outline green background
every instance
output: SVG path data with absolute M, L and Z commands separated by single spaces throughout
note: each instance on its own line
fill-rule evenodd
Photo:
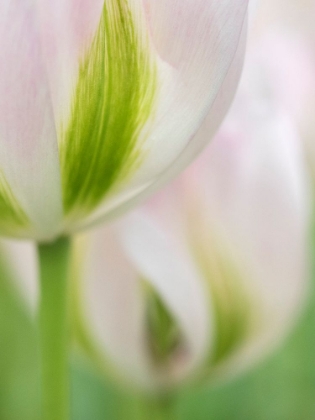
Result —
M 278 351 L 245 376 L 226 385 L 215 388 L 205 387 L 181 396 L 177 404 L 177 415 L 180 420 L 190 419 L 199 420 L 213 419 L 218 420 L 232 419 L 239 420 L 315 420 L 315 294 L 313 286 L 309 302 L 299 323 L 290 336 Z M 22 302 L 13 286 L 14 282 L 1 262 L 0 267 L 0 420 L 40 420 L 38 396 L 39 380 L 36 343 L 36 330 Z M 99 377 L 81 361 L 77 360 L 72 363 L 72 406 L 73 420 L 98 420 L 111 419 L 116 420 L 131 419 L 133 398 L 123 394 Z M 313 266 L 313 285 L 315 282 L 315 270 Z

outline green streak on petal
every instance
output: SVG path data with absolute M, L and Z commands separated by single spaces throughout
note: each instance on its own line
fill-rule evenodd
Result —
M 214 235 L 205 235 L 208 229 L 206 227 L 201 234 L 196 233 L 196 225 L 194 225 L 193 238 L 193 252 L 196 260 L 206 281 L 206 285 L 209 292 L 209 298 L 212 304 L 214 320 L 214 347 L 207 361 L 207 365 L 211 369 L 225 360 L 235 352 L 246 340 L 252 332 L 255 319 L 255 315 L 253 298 L 250 294 L 250 290 L 247 290 L 245 280 L 240 270 L 227 249 L 219 239 Z
M 166 363 L 178 348 L 181 343 L 181 334 L 177 323 L 173 316 L 159 295 L 148 282 L 144 282 L 144 289 L 146 304 L 146 327 L 148 343 L 150 352 L 154 361 L 158 365 L 162 365 Z
M 141 20 L 133 15 L 127 0 L 106 0 L 104 6 L 98 30 L 80 65 L 77 85 L 68 126 L 63 132 L 60 143 L 60 153 L 63 187 L 64 210 L 67 215 L 80 217 L 92 211 L 114 187 L 131 176 L 140 163 L 142 158 L 139 148 L 146 124 L 152 115 L 156 90 L 156 67 L 151 57 L 149 42 L 145 30 L 141 29 Z
M 0 170 L 0 229 L 3 234 L 10 234 L 15 233 L 19 230 L 28 226 L 29 221 L 27 217 L 22 208 L 15 197 L 5 177 Z
M 214 352 L 211 358 L 211 363 L 216 364 L 224 360 L 236 350 L 245 340 L 250 330 L 251 312 L 251 305 L 245 291 L 243 280 L 239 275 L 236 267 L 227 259 L 221 259 L 220 263 L 220 277 L 216 279 L 212 278 L 214 273 L 208 272 L 208 279 L 213 301 L 213 308 L 215 313 L 216 331 L 217 331 Z

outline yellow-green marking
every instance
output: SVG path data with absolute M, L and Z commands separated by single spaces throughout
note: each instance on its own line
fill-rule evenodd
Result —
M 158 365 L 162 365 L 166 363 L 180 344 L 182 340 L 182 336 L 178 324 L 162 299 L 149 283 L 144 281 L 144 289 L 146 304 L 146 328 L 148 347 L 154 362 Z
M 11 188 L 2 172 L 0 170 L 0 229 L 2 233 L 7 234 L 11 234 L 18 233 L 22 229 L 27 227 L 29 223 L 28 218 L 13 193 Z
M 151 54 L 146 31 L 134 15 L 127 0 L 106 0 L 97 32 L 80 65 L 78 81 L 75 89 L 69 124 L 62 131 L 59 148 L 60 154 L 63 189 L 63 201 L 65 214 L 73 217 L 85 215 L 94 210 L 112 188 L 132 174 L 140 163 L 142 157 L 139 149 L 140 134 L 152 115 L 157 88 L 156 66 Z

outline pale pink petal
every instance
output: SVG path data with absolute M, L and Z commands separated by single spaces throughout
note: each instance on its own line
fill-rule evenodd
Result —
M 156 225 L 140 213 L 129 218 L 118 228 L 102 228 L 88 237 L 87 248 L 88 255 L 83 273 L 83 291 L 85 311 L 90 329 L 101 344 L 105 355 L 118 367 L 122 377 L 153 390 L 158 387 L 172 384 L 181 378 L 186 377 L 201 360 L 207 348 L 207 341 L 209 337 L 210 327 L 208 314 L 210 310 L 206 305 L 201 282 L 199 282 L 199 275 L 183 256 L 177 255 L 175 248 L 164 249 L 165 241 Z M 168 370 L 160 369 L 156 366 L 149 349 L 147 334 L 147 310 L 143 285 L 144 280 L 148 281 L 164 302 L 183 334 L 184 345 L 180 353 L 172 356 Z
M 50 86 L 53 107 L 58 130 L 60 130 L 60 124 L 65 122 L 70 111 L 72 103 L 74 91 L 77 79 L 77 74 L 80 62 L 84 56 L 85 51 L 89 48 L 98 26 L 104 2 L 104 0 L 57 0 L 53 1 L 45 0 L 35 0 L 39 24 L 39 28 L 41 37 L 41 44 Z
M 96 341 L 100 343 L 104 356 L 109 358 L 110 363 L 114 363 L 123 378 L 135 381 L 139 385 L 143 386 L 152 385 L 150 366 L 144 335 L 144 322 L 145 310 L 141 292 L 140 275 L 137 269 L 129 260 L 122 248 L 115 228 L 102 228 L 83 238 L 83 256 L 79 250 L 75 264 L 83 265 L 82 276 L 82 290 L 83 314 L 86 320 L 90 333 L 95 336 Z
M 209 110 L 213 105 L 223 85 L 238 49 L 247 8 L 247 1 L 241 0 L 234 1 L 176 0 L 146 0 L 145 3 L 153 44 L 166 69 L 172 70 L 165 73 L 171 79 L 164 81 L 165 88 L 162 92 L 161 100 L 152 134 L 145 145 L 148 151 L 148 156 L 136 179 L 148 180 L 148 175 L 154 181 L 153 176 L 160 176 L 184 152 Z M 218 125 L 222 115 L 212 114 L 213 125 Z M 238 80 L 236 76 L 233 83 L 229 88 L 233 91 Z
M 243 282 L 254 305 L 258 322 L 252 334 L 225 364 L 221 365 L 217 373 L 230 375 L 240 371 L 274 348 L 292 326 L 304 302 L 307 280 L 307 232 L 309 216 L 308 184 L 305 172 L 302 147 L 297 128 L 283 109 L 289 108 L 280 103 L 278 91 L 279 85 L 268 78 L 268 62 L 256 61 L 259 50 L 248 61 L 239 94 L 223 128 L 208 150 L 175 182 L 148 202 L 146 212 L 153 214 L 176 236 L 179 242 L 187 242 L 201 231 L 203 243 L 209 246 L 209 258 L 214 244 L 220 244 L 226 251 L 226 259 L 235 262 L 243 278 Z M 212 122 L 209 118 L 199 132 L 201 137 L 212 131 Z
M 228 374 L 241 371 L 264 353 L 271 350 L 291 327 L 300 309 L 305 296 L 307 273 L 306 253 L 309 210 L 307 183 L 300 141 L 295 128 L 288 117 L 277 109 L 262 106 L 258 107 L 252 101 L 250 111 L 246 108 L 248 115 L 240 113 L 244 97 L 235 103 L 234 116 L 241 118 L 242 124 L 231 118 L 208 151 L 186 176 L 187 199 L 203 210 L 204 220 L 207 220 L 209 232 L 204 235 L 217 235 L 226 243 L 231 257 L 240 264 L 246 274 L 245 280 L 257 304 L 257 315 L 259 322 L 256 330 L 245 342 L 240 351 L 235 353 L 229 363 L 221 368 Z
M 84 227 L 103 217 L 110 217 L 112 212 L 117 214 L 117 210 L 126 211 L 126 203 L 150 192 L 161 178 L 164 183 L 192 160 L 194 155 L 205 145 L 193 137 L 210 109 L 214 132 L 221 121 L 234 93 L 239 77 L 244 49 L 244 23 L 247 7 L 247 0 L 222 1 L 187 0 L 183 3 L 177 0 L 171 2 L 147 0 L 141 4 L 133 0 L 129 2 L 134 15 L 135 24 L 139 26 L 140 33 L 148 33 L 150 37 L 150 53 L 157 66 L 157 94 L 152 117 L 139 136 L 143 155 L 140 166 L 131 179 L 123 183 L 88 220 L 71 227 L 71 232 Z M 66 123 L 78 70 L 79 62 L 75 57 L 74 50 L 81 57 L 97 26 L 97 19 L 100 15 L 102 2 L 98 0 L 92 2 L 91 10 L 83 24 L 85 36 L 78 51 L 72 47 L 73 25 L 68 25 L 67 29 L 58 33 L 59 28 L 64 28 L 71 9 L 69 0 L 65 2 L 58 1 L 46 7 L 46 0 L 40 8 L 43 37 L 47 59 L 53 68 L 49 73 L 59 75 L 51 77 L 52 87 L 57 86 L 62 92 L 54 102 L 58 122 Z M 55 43 L 60 44 L 60 59 L 50 55 L 48 46 Z M 60 16 L 60 22 L 53 17 Z M 59 51 L 56 46 L 51 50 Z
M 291 33 L 287 30 L 269 28 L 268 32 L 261 34 L 260 37 L 250 44 L 249 53 L 253 67 L 259 68 L 264 68 L 265 77 L 271 86 L 272 92 L 278 102 L 282 104 L 282 107 L 294 117 L 299 122 L 303 122 L 310 117 L 312 107 L 310 102 L 314 99 L 315 89 L 314 78 L 315 58 L 310 41 L 299 33 Z
M 11 187 L 16 198 L 30 219 L 33 231 L 32 235 L 39 238 L 55 234 L 61 219 L 61 197 L 58 153 L 53 115 L 50 96 L 45 67 L 43 62 L 36 13 L 33 2 L 29 0 L 13 0 L 1 2 L 0 7 L 0 146 L 1 153 L 0 162 L 0 169 Z
M 125 252 L 138 270 L 143 274 L 163 300 L 183 332 L 186 342 L 186 350 L 181 357 L 175 357 L 164 376 L 170 381 L 183 379 L 193 371 L 205 357 L 210 345 L 209 341 L 211 328 L 211 306 L 206 298 L 207 293 L 201 276 L 191 257 L 173 235 L 172 231 L 166 229 L 160 221 L 143 212 L 138 212 L 126 219 L 124 223 L 123 237 Z

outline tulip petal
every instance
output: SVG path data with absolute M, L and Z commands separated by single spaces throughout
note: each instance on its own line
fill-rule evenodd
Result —
M 62 213 L 58 150 L 52 109 L 45 68 L 42 57 L 39 33 L 37 26 L 36 12 L 32 1 L 13 0 L 9 2 L 1 2 L 0 9 L 0 145 L 1 152 L 0 165 L 2 176 L 6 181 L 7 186 L 3 186 L 2 190 L 11 191 L 10 196 L 14 195 L 13 207 L 23 209 L 18 211 L 20 222 L 22 213 L 27 215 L 35 237 L 39 237 L 53 235 L 60 224 Z M 17 236 L 25 234 L 25 230 L 18 222 L 16 232 Z M 3 195 L 3 200 L 9 204 L 8 200 Z
M 54 111 L 58 121 L 64 198 L 64 208 L 70 222 L 69 231 L 77 229 L 80 213 L 86 215 L 96 210 L 98 214 L 91 214 L 93 219 L 111 208 L 120 206 L 155 182 L 184 150 L 217 96 L 230 67 L 237 49 L 247 6 L 247 0 L 222 1 L 188 0 L 183 3 L 176 0 L 169 2 L 122 0 L 104 2 L 100 0 L 73 2 L 73 0 L 50 2 L 43 0 L 39 5 L 44 43 L 52 92 L 60 92 L 53 96 Z M 90 7 L 87 18 L 82 18 L 82 35 L 70 17 L 70 10 L 75 11 L 74 18 L 88 9 L 87 2 Z M 68 28 L 59 30 L 68 22 Z M 115 56 L 111 55 L 114 48 Z
M 3 175 L 0 178 L 0 227 L 2 234 L 9 235 L 18 235 L 22 231 L 29 227 L 29 220 L 16 198 L 13 194 L 11 189 Z
M 207 225 L 200 222 L 198 228 L 192 220 L 194 227 L 190 229 L 193 248 L 196 260 L 203 274 L 206 285 L 210 294 L 210 299 L 214 308 L 213 317 L 214 329 L 213 327 L 212 345 L 208 352 L 207 362 L 212 367 L 223 363 L 237 352 L 244 342 L 252 332 L 255 318 L 257 312 L 256 307 L 256 298 L 251 294 L 245 279 L 248 273 L 243 268 L 241 264 L 236 260 L 235 255 L 222 240 L 216 231 L 216 227 Z M 209 376 L 209 372 L 204 372 L 206 377 Z M 202 231 L 198 231 L 200 227 Z
M 85 52 L 90 46 L 98 27 L 103 7 L 104 0 L 57 0 L 53 1 L 47 0 L 35 0 L 39 22 L 39 28 L 41 35 L 41 40 L 43 56 L 46 64 L 46 68 L 49 81 L 53 108 L 55 117 L 58 122 L 58 128 L 60 131 L 60 121 L 65 121 L 71 111 L 71 105 L 76 84 L 78 69 Z
M 164 386 L 170 386 L 179 379 L 187 376 L 203 357 L 210 331 L 208 311 L 201 282 L 195 281 L 198 275 L 187 259 L 169 247 L 165 250 L 165 239 L 153 221 L 141 213 L 131 216 L 115 228 L 105 228 L 97 230 L 89 239 L 88 256 L 84 264 L 85 268 L 82 272 L 83 277 L 85 313 L 91 329 L 99 340 L 105 353 L 119 368 L 124 378 L 128 378 L 149 389 L 154 389 Z M 168 337 L 158 336 L 161 327 Z M 154 319 L 156 309 L 158 318 Z M 163 318 L 166 323 L 162 324 Z
M 146 145 L 149 154 L 137 176 L 138 181 L 149 180 L 154 181 L 156 177 L 164 173 L 185 150 L 191 139 L 198 129 L 216 98 L 225 80 L 238 48 L 246 14 L 247 6 L 247 1 L 239 0 L 234 1 L 176 0 L 144 0 L 152 41 L 158 54 L 164 65 L 164 77 L 161 98 L 156 114 L 152 135 Z
M 130 377 L 143 387 L 150 382 L 150 365 L 144 338 L 143 321 L 145 310 L 143 303 L 140 279 L 139 274 L 134 266 L 130 262 L 124 253 L 115 229 L 106 227 L 98 230 L 80 241 L 87 241 L 83 246 L 83 254 L 77 249 L 77 258 L 74 262 L 84 269 L 79 271 L 82 276 L 82 295 L 83 311 L 89 330 L 95 336 L 103 351 L 110 361 L 119 367 L 123 377 Z
M 193 202 L 200 212 L 194 216 L 203 221 L 201 228 L 203 243 L 211 243 L 213 236 L 218 237 L 226 246 L 226 255 L 234 261 L 238 261 L 239 272 L 242 276 L 242 287 L 248 291 L 251 301 L 255 303 L 248 314 L 252 326 L 240 347 L 218 367 L 218 372 L 230 375 L 243 370 L 276 345 L 288 330 L 300 309 L 306 289 L 306 240 L 308 209 L 306 185 L 300 141 L 290 119 L 280 110 L 267 101 L 268 107 L 261 98 L 258 102 L 253 101 L 250 110 L 242 105 L 249 102 L 242 95 L 236 103 L 228 124 L 209 150 L 192 169 L 186 178 L 189 194 L 187 203 Z M 241 117 L 244 124 L 238 124 Z M 196 230 L 195 224 L 190 227 Z
M 127 218 L 124 225 L 123 236 L 125 251 L 134 265 L 145 277 L 160 296 L 184 333 L 187 348 L 183 350 L 181 357 L 174 357 L 166 375 L 169 381 L 177 380 L 186 376 L 192 368 L 197 366 L 204 357 L 208 342 L 211 326 L 209 314 L 210 309 L 206 298 L 202 280 L 191 259 L 177 243 L 173 243 L 171 236 L 164 232 L 156 221 L 142 211 Z
M 195 257 L 209 288 L 213 309 L 213 333 L 209 351 L 207 376 L 230 375 L 246 368 L 268 351 L 271 351 L 291 326 L 304 300 L 306 285 L 306 238 L 308 214 L 307 192 L 300 139 L 292 122 L 272 96 L 272 86 L 267 82 L 259 50 L 257 67 L 252 61 L 245 75 L 241 90 L 226 124 L 213 144 L 180 179 L 148 203 L 146 210 L 154 214 L 181 242 L 192 243 Z M 212 119 L 208 118 L 199 133 L 200 141 L 212 130 Z
M 160 101 L 158 105 L 151 135 L 145 145 L 148 153 L 143 165 L 139 170 L 131 184 L 133 188 L 143 185 L 141 195 L 148 187 L 157 188 L 156 183 L 161 184 L 176 174 L 191 161 L 204 145 L 200 145 L 194 136 L 208 113 L 212 110 L 213 132 L 218 126 L 234 94 L 242 65 L 244 50 L 247 2 L 242 0 L 230 2 L 222 1 L 164 1 L 146 0 L 147 12 L 153 43 L 164 65 L 164 77 Z M 218 102 L 222 103 L 220 113 Z M 135 190 L 135 195 L 139 195 L 139 190 Z M 211 139 L 212 131 L 206 141 Z
M 116 196 L 107 200 L 92 216 L 72 229 L 84 229 L 88 226 L 100 223 L 104 219 L 108 220 L 124 212 L 138 203 L 160 187 L 171 178 L 178 174 L 206 145 L 217 129 L 229 107 L 235 92 L 242 69 L 246 42 L 246 24 L 242 32 L 236 52 L 225 77 L 215 99 L 211 105 L 207 118 L 207 126 L 203 125 L 197 135 L 193 139 L 189 138 L 183 150 L 174 160 L 165 172 L 143 184 L 144 178 L 151 179 L 146 173 L 140 184 L 135 179 L 130 185 L 130 189 L 126 184 L 126 191 L 122 193 L 117 192 Z M 147 156 L 143 161 L 150 171 L 157 164 L 154 160 L 160 153 L 158 146 L 151 158 Z M 176 101 L 183 103 L 183 99 L 179 100 L 179 93 L 173 97 L 170 88 L 164 93 L 166 98 L 172 97 L 174 101 L 172 106 L 174 113 L 176 107 L 182 107 Z M 166 147 L 171 147 L 171 141 L 166 144 L 161 145 L 160 149 L 163 156 L 166 155 Z M 166 111 L 164 115 L 166 127 L 168 123 L 166 119 L 172 115 L 171 111 Z M 187 117 L 183 117 L 183 121 L 178 120 L 178 124 L 182 126 L 184 121 L 187 121 Z M 156 136 L 154 129 L 152 131 L 152 138 Z M 175 137 L 167 135 L 164 139 Z M 145 171 L 143 166 L 141 171 L 142 175 Z M 189 84 L 190 87 L 195 81 Z M 157 107 L 162 106 L 161 103 Z M 190 110 L 193 115 L 192 108 Z

